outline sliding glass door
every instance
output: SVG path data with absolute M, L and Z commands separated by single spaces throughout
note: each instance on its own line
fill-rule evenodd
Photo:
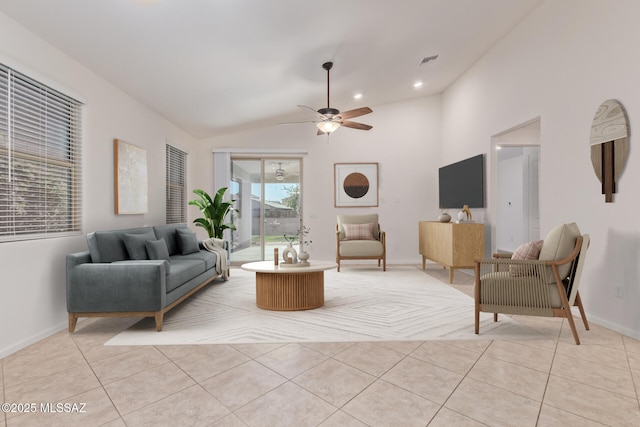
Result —
M 284 236 L 297 235 L 301 221 L 301 158 L 251 158 L 231 157 L 231 176 L 230 191 L 239 212 L 232 217 L 237 230 L 232 233 L 231 262 L 236 263 L 264 260 L 273 260 L 274 248 L 278 248 L 281 255 L 287 243 Z

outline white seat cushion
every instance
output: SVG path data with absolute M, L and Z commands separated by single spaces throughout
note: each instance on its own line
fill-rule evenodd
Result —
M 361 257 L 376 256 L 382 256 L 385 251 L 381 242 L 376 240 L 347 240 L 340 242 L 340 256 L 346 257 L 353 256 Z

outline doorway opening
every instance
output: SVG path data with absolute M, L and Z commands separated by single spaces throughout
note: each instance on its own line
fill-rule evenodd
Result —
M 492 252 L 512 252 L 523 243 L 540 239 L 539 188 L 540 134 L 540 118 L 530 121 L 492 137 L 492 144 L 495 161 L 493 169 L 495 178 L 494 193 L 494 201 L 492 211 L 495 222 L 492 239 Z

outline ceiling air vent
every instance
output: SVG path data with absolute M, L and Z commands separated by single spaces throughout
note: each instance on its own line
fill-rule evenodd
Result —
M 420 66 L 424 65 L 437 59 L 439 55 L 435 55 L 427 57 L 426 57 L 422 59 L 419 65 Z

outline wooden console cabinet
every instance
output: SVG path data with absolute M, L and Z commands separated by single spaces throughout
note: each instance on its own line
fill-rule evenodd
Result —
M 484 225 L 477 223 L 444 223 L 436 221 L 419 221 L 419 251 L 422 256 L 422 269 L 426 268 L 426 258 L 449 268 L 449 280 L 452 284 L 454 268 L 474 268 L 474 260 L 484 258 Z

